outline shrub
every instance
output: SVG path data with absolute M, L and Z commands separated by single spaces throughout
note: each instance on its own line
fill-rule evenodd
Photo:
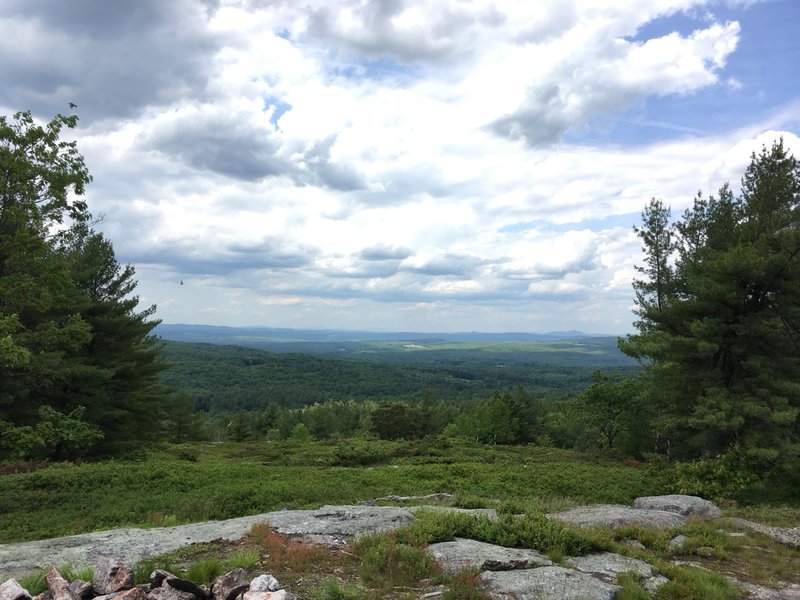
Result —
M 352 585 L 344 585 L 337 579 L 332 579 L 325 582 L 320 586 L 321 596 L 322 600 L 356 600 L 360 595 L 358 588 Z
M 360 575 L 364 583 L 370 587 L 387 590 L 400 586 L 408 586 L 422 579 L 429 578 L 437 574 L 439 570 L 434 558 L 422 549 L 400 542 L 394 535 L 390 534 L 375 534 L 361 537 L 355 547 L 356 554 L 361 558 Z
M 478 579 L 478 574 L 471 570 L 464 570 L 457 573 L 452 582 L 442 594 L 441 600 L 488 600 L 488 596 L 481 588 Z
M 680 493 L 696 495 L 717 500 L 729 499 L 758 482 L 758 477 L 745 462 L 740 452 L 735 449 L 717 455 L 714 459 L 702 459 L 678 464 L 676 467 L 678 488 Z
M 701 569 L 693 568 L 682 568 L 677 570 L 670 581 L 659 588 L 655 596 L 656 600 L 731 600 L 738 597 L 742 594 L 724 576 Z
M 389 456 L 387 449 L 381 445 L 373 444 L 343 444 L 337 446 L 334 450 L 331 463 L 336 466 L 362 466 L 374 464 L 380 464 L 388 462 Z
M 225 559 L 224 564 L 226 570 L 231 570 L 237 568 L 241 568 L 247 570 L 252 568 L 259 564 L 261 560 L 260 552 L 256 549 L 241 549 L 232 553 Z
M 218 558 L 208 557 L 200 560 L 190 565 L 185 572 L 185 577 L 194 582 L 208 585 L 217 577 L 223 574 L 223 564 Z

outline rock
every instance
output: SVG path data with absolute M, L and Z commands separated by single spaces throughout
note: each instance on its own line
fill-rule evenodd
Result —
M 81 580 L 77 580 L 70 582 L 69 586 L 75 595 L 81 600 L 88 600 L 93 597 L 93 590 L 92 583 Z
M 147 600 L 147 593 L 142 589 L 138 587 L 130 589 L 99 596 L 95 596 L 94 600 Z
M 699 546 L 694 549 L 694 553 L 698 555 L 703 557 L 710 558 L 714 556 L 714 551 L 712 547 L 706 546 Z
M 78 600 L 77 596 L 72 591 L 69 587 L 69 583 L 64 579 L 57 569 L 51 568 L 45 577 L 46 582 L 49 590 L 52 595 L 53 600 Z
M 133 565 L 149 557 L 170 552 L 193 543 L 241 539 L 254 525 L 267 522 L 274 529 L 283 534 L 303 536 L 331 536 L 336 539 L 398 528 L 408 524 L 416 518 L 408 509 L 399 507 L 355 506 L 325 506 L 318 510 L 293 510 L 279 511 L 220 521 L 213 521 L 162 528 L 138 529 L 133 528 L 104 531 L 52 539 L 0 545 L 0 580 L 44 568 L 54 564 L 70 564 L 76 568 L 93 565 L 100 556 L 115 556 Z
M 668 545 L 668 551 L 672 553 L 677 553 L 682 551 L 689 540 L 687 536 L 681 534 L 677 536 L 670 541 Z
M 739 518 L 730 518 L 725 521 L 735 527 L 747 529 L 760 533 L 780 543 L 796 548 L 800 548 L 800 528 L 784 528 L 768 526 Z
M 175 589 L 168 585 L 163 585 L 160 587 L 154 588 L 147 593 L 148 600 L 197 600 L 193 594 Z
M 246 571 L 240 567 L 222 576 L 216 578 L 212 584 L 211 589 L 211 595 L 214 600 L 234 600 L 241 594 L 249 589 L 249 583 L 246 577 Z
M 273 592 L 281 589 L 281 586 L 277 579 L 270 574 L 262 574 L 255 578 L 250 583 L 249 591 L 254 592 Z
M 655 576 L 648 578 L 643 582 L 643 586 L 645 590 L 653 594 L 658 590 L 658 588 L 670 581 L 665 577 L 661 575 L 655 575 Z
M 709 520 L 715 519 L 721 517 L 721 510 L 711 502 L 700 497 L 696 496 L 673 494 L 675 495 L 669 495 L 642 497 L 638 498 L 633 502 L 636 509 L 659 510 L 674 512 L 681 515 L 689 517 L 693 516 Z
M 619 574 L 633 572 L 643 578 L 651 577 L 653 574 L 651 565 L 641 560 L 609 552 L 605 552 L 578 557 L 567 557 L 566 562 L 580 571 L 598 576 L 603 579 L 616 581 Z
M 418 496 L 405 496 L 391 495 L 381 498 L 376 499 L 390 502 L 405 503 L 412 501 L 417 501 L 421 500 L 425 501 L 442 502 L 451 502 L 454 498 L 453 494 L 447 493 L 433 493 L 428 495 Z
M 500 520 L 495 509 L 467 509 L 455 507 L 441 506 L 420 505 L 409 507 L 407 510 L 415 515 L 420 512 L 453 513 L 457 513 L 466 514 L 477 517 L 480 516 L 485 516 L 491 521 L 495 521 Z
M 28 591 L 21 587 L 19 583 L 13 578 L 6 581 L 0 585 L 0 600 L 30 600 L 31 597 Z
M 164 584 L 175 589 L 192 595 L 200 600 L 208 600 L 210 597 L 210 593 L 208 589 L 189 580 L 176 577 L 169 577 L 164 580 L 163 588 Z
M 629 526 L 636 526 L 659 529 L 667 529 L 685 524 L 687 519 L 683 516 L 673 512 L 660 510 L 636 509 L 621 505 L 591 505 L 548 515 L 551 517 L 580 527 L 589 528 L 597 526 L 603 526 L 613 529 Z
M 357 536 L 362 534 L 387 531 L 410 524 L 416 518 L 406 508 L 394 507 L 345 506 L 324 506 L 314 511 L 280 511 L 269 514 L 268 523 L 278 532 L 289 535 Z
M 532 569 L 505 571 L 488 571 L 480 574 L 480 580 L 491 598 L 495 600 L 525 600 L 529 599 L 544 600 L 613 600 L 622 588 L 599 580 L 583 572 L 556 566 L 548 566 Z
M 152 589 L 156 588 L 161 587 L 164 581 L 168 578 L 175 578 L 176 576 L 169 572 L 160 569 L 156 569 L 150 574 L 149 578 L 150 588 Z
M 294 600 L 296 597 L 285 590 L 281 589 L 276 591 L 269 592 L 269 591 L 254 592 L 250 591 L 244 593 L 243 600 Z
M 634 573 L 644 580 L 643 585 L 647 591 L 653 592 L 659 587 L 668 581 L 665 577 L 654 575 L 650 564 L 641 560 L 613 553 L 606 552 L 579 557 L 569 557 L 565 560 L 572 566 L 580 571 L 590 574 L 610 583 L 618 583 L 619 575 L 630 572 Z
M 623 543 L 627 546 L 634 549 L 639 550 L 646 550 L 646 546 L 638 540 L 634 539 L 626 539 Z
M 444 571 L 454 573 L 465 568 L 475 568 L 481 571 L 495 571 L 521 569 L 552 565 L 553 563 L 536 551 L 531 550 L 508 548 L 469 539 L 457 539 L 453 541 L 431 544 L 428 549 L 433 555 Z
M 775 589 L 750 583 L 736 582 L 746 590 L 748 598 L 752 600 L 800 600 L 800 584 L 792 584 L 780 589 Z
M 94 574 L 92 580 L 92 585 L 94 590 L 97 595 L 103 595 L 130 589 L 134 586 L 134 572 L 127 564 L 116 558 L 105 556 L 101 556 L 96 562 Z

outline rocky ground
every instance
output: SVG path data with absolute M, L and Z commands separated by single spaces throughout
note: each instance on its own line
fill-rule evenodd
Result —
M 0 545 L 0 581 L 24 573 L 56 565 L 70 564 L 75 567 L 97 564 L 104 557 L 113 556 L 127 563 L 135 563 L 147 557 L 164 554 L 193 543 L 240 539 L 257 523 L 266 522 L 279 533 L 334 548 L 344 547 L 349 539 L 362 534 L 393 529 L 412 523 L 415 512 L 426 507 L 373 506 L 368 503 L 360 506 L 324 506 L 317 510 L 285 510 L 229 520 L 153 529 L 124 529 L 22 543 Z M 620 590 L 618 578 L 623 573 L 636 572 L 647 590 L 652 592 L 667 581 L 646 561 L 608 552 L 579 557 L 564 557 L 556 564 L 536 551 L 508 548 L 471 540 L 457 540 L 431 545 L 429 549 L 444 570 L 454 572 L 469 566 L 480 571 L 479 580 L 492 598 L 583 598 L 614 599 Z M 604 526 L 613 529 L 632 526 L 655 530 L 664 530 L 685 524 L 689 519 L 714 520 L 732 531 L 730 535 L 748 536 L 752 532 L 789 547 L 800 548 L 800 529 L 771 527 L 739 519 L 722 519 L 719 509 L 708 501 L 696 497 L 672 495 L 637 499 L 633 507 L 617 505 L 599 505 L 578 508 L 549 516 L 582 527 Z M 725 573 L 751 597 L 765 600 L 800 599 L 800 585 L 772 580 L 772 588 L 749 581 L 747 564 L 740 569 Z M 704 553 L 697 547 L 691 563 L 701 568 L 711 568 L 710 561 L 703 562 Z M 684 541 L 677 536 L 669 546 L 678 554 Z M 469 511 L 497 518 L 492 510 Z M 400 504 L 410 499 L 397 497 L 388 499 Z M 436 510 L 464 510 L 437 505 Z M 430 500 L 441 501 L 447 498 L 437 497 Z

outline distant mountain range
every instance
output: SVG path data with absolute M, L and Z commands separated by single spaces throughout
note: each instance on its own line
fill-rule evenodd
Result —
M 496 333 L 470 332 L 443 333 L 439 332 L 381 332 L 322 329 L 298 329 L 263 327 L 236 327 L 182 324 L 162 324 L 156 327 L 153 333 L 167 340 L 201 343 L 226 344 L 241 344 L 246 340 L 277 343 L 296 342 L 403 342 L 426 343 L 467 342 L 531 342 L 577 340 L 596 337 L 610 337 L 610 335 L 593 335 L 574 330 L 539 333 L 505 332 Z

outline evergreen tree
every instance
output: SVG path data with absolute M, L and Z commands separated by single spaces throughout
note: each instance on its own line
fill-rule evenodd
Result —
M 728 186 L 722 186 L 717 197 L 704 198 L 700 195 L 675 226 L 675 245 L 666 264 L 665 286 L 660 308 L 652 302 L 640 303 L 639 333 L 620 342 L 623 351 L 644 361 L 650 400 L 659 414 L 653 429 L 670 438 L 676 455 L 687 457 L 712 456 L 734 449 L 742 452 L 751 466 L 762 472 L 785 462 L 798 451 L 798 414 L 800 406 L 800 169 L 781 141 L 753 156 L 743 178 L 741 195 L 736 199 Z M 648 266 L 661 260 L 657 247 L 649 243 L 664 224 L 646 222 L 638 232 L 644 241 Z M 650 268 L 644 283 L 633 283 L 637 291 L 655 289 L 659 284 Z
M 149 333 L 158 322 L 150 319 L 156 307 L 137 312 L 138 298 L 132 294 L 136 286 L 133 268 L 118 265 L 111 243 L 90 228 L 91 216 L 82 194 L 91 178 L 75 143 L 61 140 L 62 129 L 76 127 L 77 117 L 58 116 L 43 126 L 36 124 L 29 113 L 17 113 L 11 121 L 0 116 L 0 419 L 15 427 L 30 427 L 41 421 L 41 415 L 77 415 L 101 429 L 107 444 L 145 435 L 160 418 L 158 405 L 163 392 L 156 377 L 162 366 L 156 341 Z

